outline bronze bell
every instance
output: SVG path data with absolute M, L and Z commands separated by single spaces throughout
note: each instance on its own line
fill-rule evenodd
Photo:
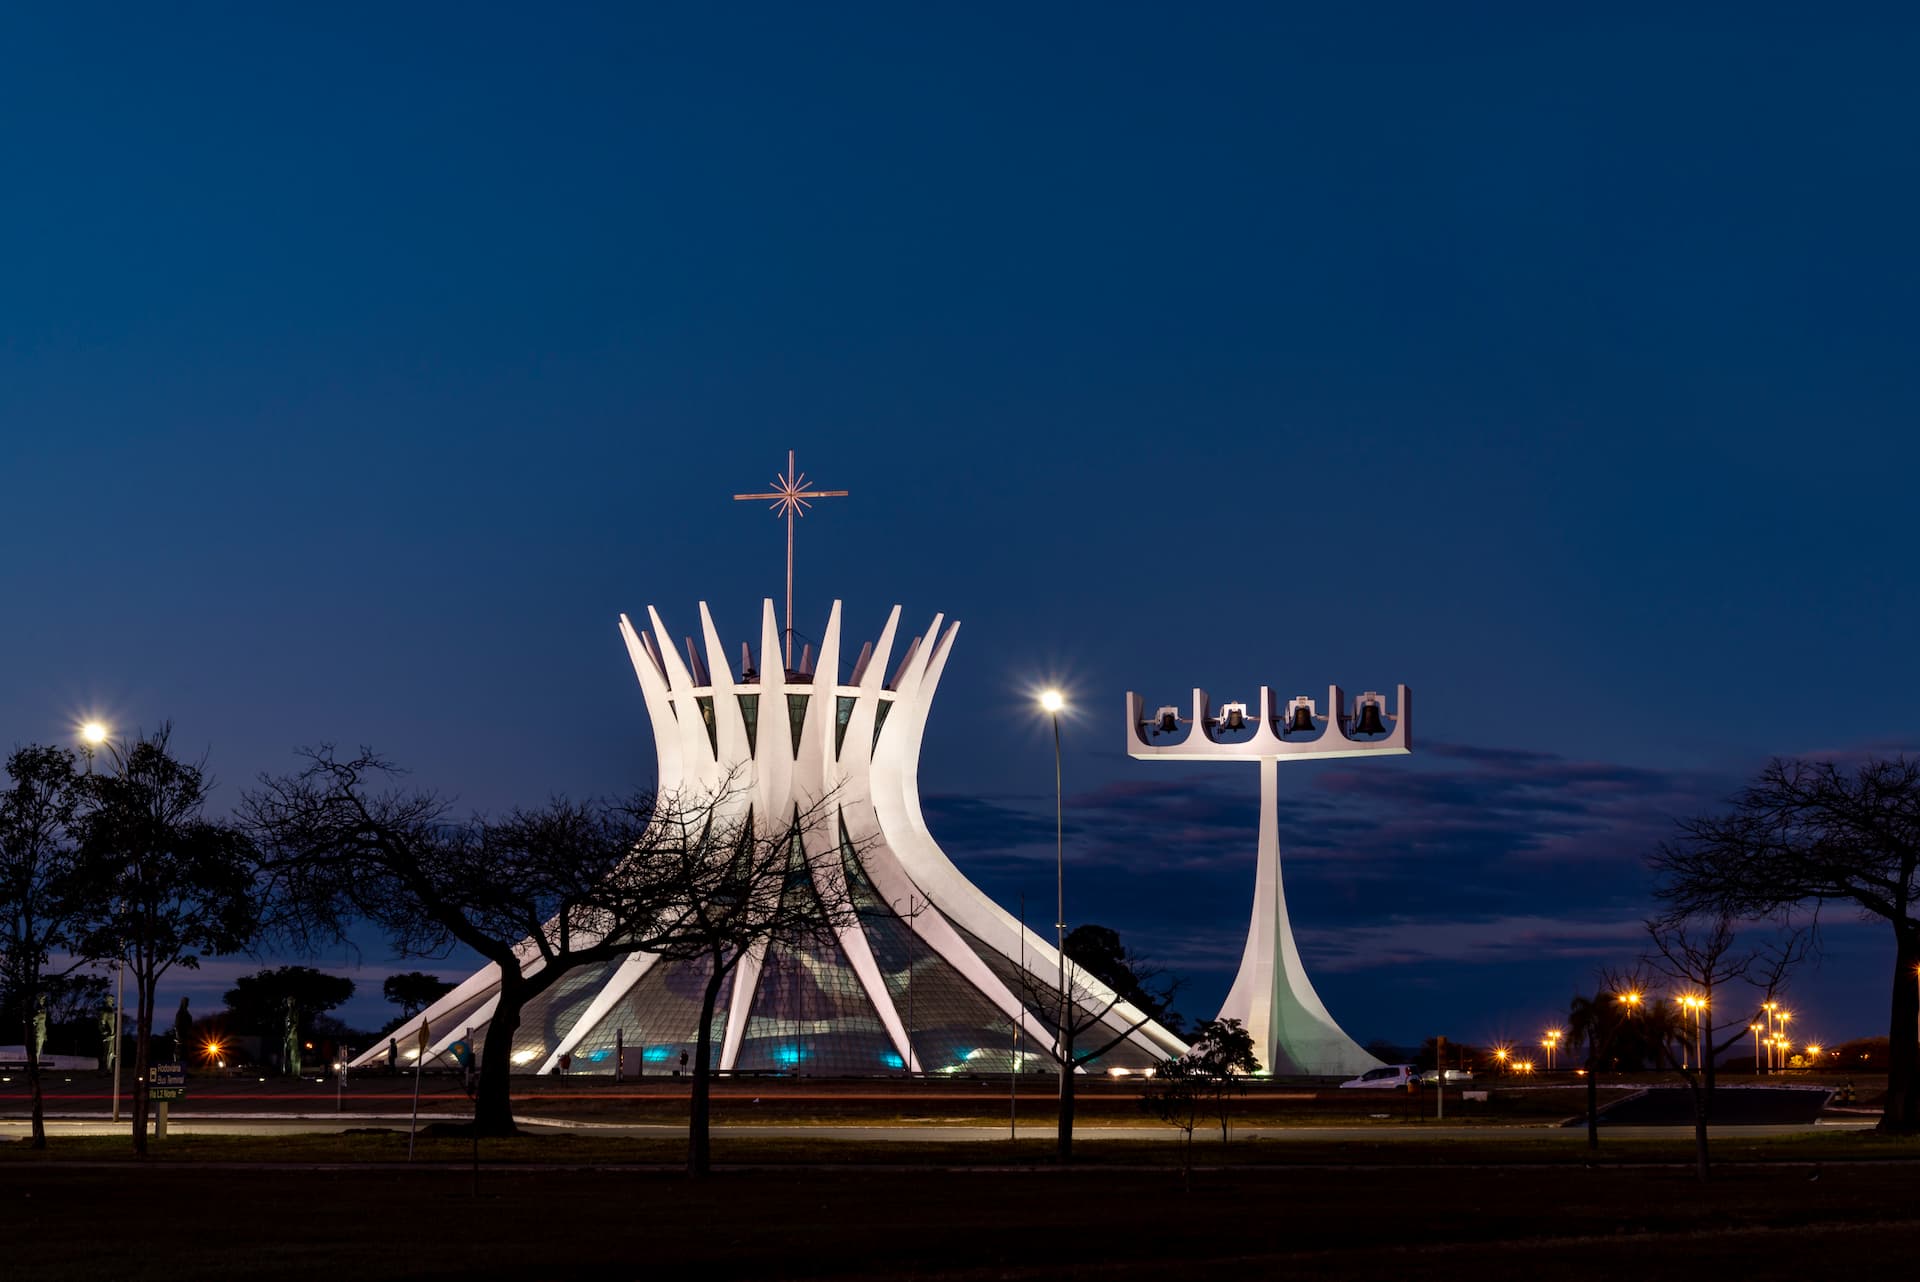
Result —
M 1387 731 L 1382 719 L 1380 702 L 1369 700 L 1361 703 L 1359 708 L 1355 733 L 1363 735 L 1385 735 Z
M 1246 723 L 1244 709 L 1236 706 L 1228 709 L 1223 716 L 1222 725 L 1225 730 L 1232 731 L 1240 731 L 1245 729 Z
M 1286 728 L 1289 733 L 1310 733 L 1315 729 L 1313 714 L 1309 704 L 1301 703 L 1294 707 Z
M 1177 728 L 1177 715 L 1172 709 L 1166 709 L 1161 712 L 1157 727 L 1158 732 L 1165 733 L 1173 733 Z

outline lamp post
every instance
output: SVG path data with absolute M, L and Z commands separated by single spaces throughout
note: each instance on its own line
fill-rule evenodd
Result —
M 122 1006 L 124 998 L 124 958 L 116 958 L 115 971 L 115 1001 L 113 1012 L 111 1057 L 112 1067 L 112 1096 L 111 1121 L 116 1123 L 120 1120 L 122 1027 Z M 86 775 L 92 776 L 96 751 L 107 741 L 109 730 L 101 721 L 91 719 L 82 724 L 79 731 L 86 764 Z
M 1064 945 L 1064 844 L 1062 766 L 1060 715 L 1065 706 L 1064 696 L 1056 689 L 1048 689 L 1039 696 L 1040 707 L 1050 716 L 1055 750 L 1056 786 L 1056 938 L 1059 981 L 1059 1097 L 1062 1111 L 1060 1132 L 1063 1145 L 1070 1142 L 1071 1119 L 1065 1114 L 1070 1102 L 1072 1061 L 1069 1019 L 1069 1003 Z
M 918 916 L 931 906 L 930 902 L 910 893 L 906 900 L 906 907 L 902 915 L 907 919 L 909 934 L 909 945 L 907 962 L 906 985 L 907 1012 L 906 1025 L 907 1054 L 904 1069 L 909 1078 L 916 1075 L 917 1053 L 914 1043 L 914 995 L 913 990 L 914 962 L 914 947 L 918 942 L 915 933 L 915 922 Z M 893 906 L 899 908 L 897 901 Z
M 1617 996 L 1617 1001 L 1627 1008 L 1627 1018 L 1631 1018 L 1634 1013 L 1639 1007 L 1643 999 L 1643 994 L 1636 990 L 1631 990 Z
M 1692 1027 L 1693 1052 L 1692 1057 L 1694 1071 L 1704 1071 L 1706 1054 L 1704 1049 L 1705 1039 L 1703 1034 L 1704 1014 L 1707 1008 L 1707 1000 L 1703 997 L 1693 994 L 1685 994 L 1678 1000 L 1691 1017 Z
M 1547 1032 L 1544 1036 L 1541 1044 L 1545 1048 L 1547 1055 L 1547 1072 L 1552 1073 L 1554 1066 L 1554 1055 L 1562 1035 L 1561 1030 L 1554 1029 Z

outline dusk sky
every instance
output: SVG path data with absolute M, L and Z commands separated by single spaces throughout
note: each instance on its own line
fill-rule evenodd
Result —
M 1363 15 L 1275 6 L 476 6 L 15 8 L 0 17 L 0 743 L 69 738 L 84 714 L 129 731 L 168 719 L 222 780 L 221 807 L 305 743 L 372 744 L 475 810 L 646 786 L 652 735 L 614 619 L 655 605 L 678 635 L 707 600 L 734 651 L 782 585 L 782 527 L 733 492 L 763 488 L 786 459 L 850 498 L 823 503 L 799 530 L 796 628 L 815 636 L 838 597 L 855 651 L 899 602 L 910 635 L 940 611 L 963 622 L 929 725 L 920 781 L 935 838 L 1001 904 L 1052 894 L 1051 746 L 1029 692 L 1056 680 L 1075 702 L 1065 733 L 1069 918 L 1107 924 L 1187 980 L 1181 1009 L 1211 1016 L 1237 962 L 1253 884 L 1255 768 L 1128 761 L 1122 701 L 1373 689 L 1417 691 L 1416 755 L 1282 769 L 1284 867 L 1294 923 L 1323 999 L 1356 1039 L 1537 1037 L 1602 965 L 1631 963 L 1651 904 L 1644 858 L 1677 816 L 1712 808 L 1771 755 L 1848 756 L 1920 745 L 1913 526 L 1920 298 L 1920 12 L 1909 6 L 1567 12 L 1552 6 L 1368 6 Z M 1884 1032 L 1891 938 L 1837 910 L 1792 995 L 1810 1038 Z M 349 1019 L 380 1024 L 379 978 L 405 968 L 368 939 Z M 250 958 L 170 981 L 206 1012 Z

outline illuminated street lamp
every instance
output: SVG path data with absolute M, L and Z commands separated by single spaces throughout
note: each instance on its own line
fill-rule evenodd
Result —
M 1693 1058 L 1695 1071 L 1705 1071 L 1705 1013 L 1708 1007 L 1707 998 L 1696 994 L 1684 994 L 1679 999 L 1680 1004 L 1692 1015 L 1694 1046 Z
M 1563 1035 L 1562 1030 L 1554 1029 L 1546 1032 L 1541 1043 L 1547 1054 L 1547 1071 L 1552 1072 L 1554 1065 L 1554 1054 Z
M 1755 1075 L 1761 1075 L 1761 1025 L 1755 1022 L 1749 1026 L 1755 1038 L 1755 1045 L 1754 1068 Z
M 124 999 L 124 958 L 115 958 L 115 1001 L 113 1012 L 111 1057 L 113 1069 L 111 1120 L 117 1123 L 120 1119 L 122 1030 L 122 1007 Z M 110 729 L 98 719 L 88 719 L 79 726 L 78 731 L 86 764 L 86 774 L 92 775 L 96 751 L 109 739 Z
M 1069 1002 L 1064 945 L 1064 837 L 1060 715 L 1066 705 L 1063 694 L 1058 689 L 1047 689 L 1039 695 L 1039 705 L 1051 720 L 1055 752 L 1056 780 L 1056 945 L 1058 954 L 1060 1006 L 1058 1032 L 1060 1044 L 1059 1093 L 1062 1110 L 1062 1137 L 1067 1135 L 1065 1109 L 1071 1085 L 1070 1076 L 1074 1070 L 1068 1041 L 1069 1025 Z
M 1510 1051 L 1505 1047 L 1495 1047 L 1492 1053 L 1503 1072 L 1508 1066 Z

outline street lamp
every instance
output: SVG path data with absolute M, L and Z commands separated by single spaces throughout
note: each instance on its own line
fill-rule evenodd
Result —
M 122 1006 L 124 998 L 124 958 L 116 958 L 115 971 L 115 1003 L 113 1011 L 111 1059 L 113 1068 L 113 1082 L 111 1120 L 116 1123 L 120 1120 L 122 1029 Z M 107 741 L 110 731 L 104 723 L 96 719 L 88 719 L 78 729 L 86 764 L 86 774 L 92 775 L 96 750 Z
M 1549 1074 L 1553 1069 L 1555 1052 L 1563 1034 L 1561 1030 L 1555 1029 L 1546 1031 L 1541 1044 L 1546 1049 L 1547 1057 L 1547 1070 Z
M 1754 1073 L 1757 1077 L 1761 1072 L 1761 1024 L 1754 1023 L 1749 1025 L 1750 1031 L 1754 1034 L 1755 1042 Z
M 1680 1004 L 1692 1015 L 1695 1071 L 1705 1071 L 1705 1039 L 1703 1035 L 1704 1015 L 1708 1005 L 1706 998 L 1695 994 L 1686 994 L 1679 999 Z
M 1069 1003 L 1064 942 L 1064 835 L 1060 715 L 1065 707 L 1064 695 L 1058 689 L 1047 689 L 1039 695 L 1039 704 L 1051 720 L 1055 752 L 1056 780 L 1056 941 L 1058 960 L 1060 1011 L 1058 1028 L 1060 1059 L 1059 1095 L 1063 1113 L 1071 1086 L 1070 1075 L 1073 1070 L 1069 1033 Z

